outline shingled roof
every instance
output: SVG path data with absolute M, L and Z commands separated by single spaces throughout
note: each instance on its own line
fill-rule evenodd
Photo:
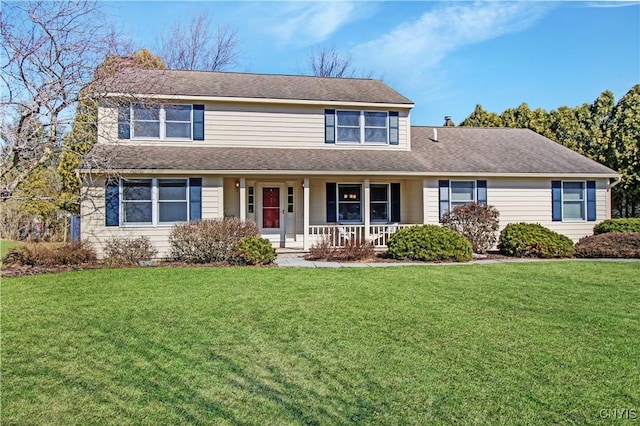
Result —
M 371 150 L 361 147 L 349 149 L 294 149 L 205 147 L 195 145 L 189 148 L 170 146 L 145 146 L 124 144 L 95 146 L 93 152 L 99 155 L 101 150 L 110 157 L 113 169 L 145 171 L 197 171 L 203 173 L 238 173 L 247 172 L 321 174 L 360 173 L 364 174 L 413 175 L 517 175 L 526 174 L 553 175 L 601 175 L 605 177 L 617 176 L 616 172 L 602 165 L 527 129 L 444 127 L 412 127 L 412 151 L 386 150 Z M 86 164 L 81 167 L 88 170 L 90 165 Z
M 145 95 L 162 95 L 214 97 L 320 101 L 327 102 L 352 102 L 394 104 L 404 104 L 412 108 L 413 102 L 381 81 L 373 79 L 339 78 L 329 78 L 304 76 L 219 72 L 212 72 L 173 70 L 139 69 L 131 68 L 104 82 L 106 92 Z

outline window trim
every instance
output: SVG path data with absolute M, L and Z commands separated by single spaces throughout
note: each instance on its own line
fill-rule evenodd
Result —
M 471 201 L 467 202 L 466 203 L 465 205 L 469 204 L 476 203 L 478 198 L 477 191 L 477 180 L 463 180 L 459 179 L 457 180 L 449 180 L 449 212 L 451 212 L 454 208 L 452 204 L 453 203 L 452 196 L 452 191 L 453 183 L 456 182 L 473 183 L 473 192 L 472 190 L 473 197 Z
M 170 103 L 150 104 L 138 103 L 131 103 L 129 107 L 130 113 L 129 119 L 130 129 L 130 140 L 149 140 L 172 141 L 193 141 L 194 133 L 194 105 L 186 103 Z M 190 118 L 189 122 L 190 136 L 189 138 L 177 137 L 166 137 L 166 128 L 167 122 L 172 123 L 188 123 L 185 121 L 166 120 L 166 106 L 186 106 L 190 107 Z M 135 122 L 154 122 L 157 120 L 135 120 L 134 107 L 138 105 L 148 108 L 158 108 L 159 137 L 137 136 L 135 134 Z
M 371 220 L 370 218 L 371 223 L 390 223 L 391 213 L 391 183 L 370 183 L 370 193 L 373 186 L 385 186 L 387 195 L 386 206 L 386 219 L 373 219 L 371 216 L 371 210 L 372 212 L 371 204 L 375 202 L 376 203 L 383 203 L 380 201 L 374 201 L 370 196 L 369 209 L 370 214 Z
M 562 180 L 561 183 L 560 199 L 561 211 L 561 222 L 587 222 L 588 217 L 587 192 L 587 180 Z M 565 183 L 580 183 L 582 186 L 582 193 L 583 217 L 577 219 L 573 218 L 565 218 L 565 208 L 564 191 Z
M 337 223 L 361 224 L 364 223 L 364 215 L 363 208 L 364 204 L 363 189 L 363 184 L 360 182 L 336 182 L 336 219 Z M 339 198 L 340 191 L 340 187 L 345 185 L 358 185 L 360 188 L 360 198 L 359 202 L 360 206 L 360 219 L 356 220 L 340 220 L 340 196 Z M 354 204 L 357 202 L 349 202 L 345 202 Z
M 367 110 L 345 109 L 335 109 L 334 132 L 334 138 L 335 144 L 348 145 L 362 145 L 385 146 L 390 145 L 390 126 L 389 111 L 385 110 Z M 338 135 L 339 127 L 348 128 L 355 128 L 355 126 L 340 126 L 338 120 L 338 116 L 340 112 L 359 112 L 359 121 L 358 125 L 359 131 L 359 142 L 347 141 L 340 141 Z M 380 129 L 383 127 L 370 126 L 366 126 L 365 113 L 385 113 L 385 142 L 368 142 L 365 140 L 367 128 Z
M 151 178 L 146 177 L 126 179 L 121 177 L 119 180 L 119 192 L 118 196 L 119 210 L 119 227 L 165 227 L 172 226 L 178 223 L 186 223 L 190 221 L 191 207 L 190 183 L 189 178 L 179 177 L 169 177 Z M 124 207 L 123 196 L 124 196 L 123 185 L 124 182 L 146 181 L 151 180 L 151 192 L 152 218 L 152 222 L 125 222 Z M 186 221 L 159 222 L 159 209 L 161 202 L 159 198 L 159 182 L 165 180 L 181 180 L 185 181 L 186 201 Z M 170 200 L 165 202 L 184 202 L 182 201 Z

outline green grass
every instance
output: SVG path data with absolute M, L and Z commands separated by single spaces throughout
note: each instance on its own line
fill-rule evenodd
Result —
M 1 424 L 319 424 L 601 424 L 600 409 L 640 409 L 640 262 L 557 262 L 390 268 L 297 269 L 285 268 L 169 268 L 97 270 L 2 280 Z
M 22 243 L 18 242 L 9 240 L 4 240 L 0 239 L 0 261 L 7 253 L 10 249 L 17 246 Z

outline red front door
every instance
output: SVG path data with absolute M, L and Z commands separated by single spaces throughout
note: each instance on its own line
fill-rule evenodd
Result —
M 280 228 L 280 196 L 278 187 L 263 187 L 263 212 L 262 228 Z

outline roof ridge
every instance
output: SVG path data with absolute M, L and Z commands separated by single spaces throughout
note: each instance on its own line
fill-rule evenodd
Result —
M 305 78 L 335 80 L 335 79 L 344 80 L 352 80 L 375 81 L 385 83 L 381 79 L 361 77 L 336 77 L 318 76 L 302 74 L 267 73 L 256 72 L 228 71 L 191 70 L 177 69 L 167 69 L 145 68 L 138 68 L 132 67 L 132 70 L 136 71 L 140 70 L 144 71 L 159 72 L 172 72 L 195 73 L 209 74 L 244 75 L 264 76 L 271 77 L 300 77 Z

